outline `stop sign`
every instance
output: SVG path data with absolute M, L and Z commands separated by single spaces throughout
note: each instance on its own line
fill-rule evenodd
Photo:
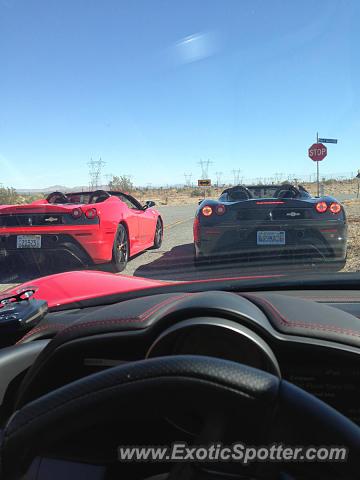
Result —
M 314 143 L 308 150 L 308 156 L 314 161 L 322 161 L 327 155 L 327 148 L 321 143 Z

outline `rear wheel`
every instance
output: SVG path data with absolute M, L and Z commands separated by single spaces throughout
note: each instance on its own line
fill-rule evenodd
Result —
M 162 222 L 160 218 L 158 218 L 155 231 L 153 249 L 158 249 L 161 247 L 163 239 L 163 226 Z
M 129 247 L 128 236 L 127 231 L 124 225 L 120 224 L 118 227 L 113 246 L 112 260 L 111 264 L 114 272 L 120 272 L 124 270 L 127 264 L 129 256 Z

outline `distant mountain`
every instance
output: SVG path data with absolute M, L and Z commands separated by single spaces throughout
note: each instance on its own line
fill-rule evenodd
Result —
M 68 187 L 61 185 L 55 185 L 53 186 L 41 188 L 29 189 L 21 188 L 23 189 L 16 189 L 17 193 L 22 194 L 29 194 L 46 193 L 50 193 L 55 191 L 66 192 L 84 191 L 88 190 L 88 186 L 82 186 Z
M 74 192 L 89 191 L 89 187 L 88 185 L 69 187 L 62 185 L 54 185 L 49 187 L 39 188 L 35 188 L 31 189 L 21 188 L 16 189 L 16 192 L 21 195 L 21 194 L 25 195 L 28 194 L 30 195 L 42 193 L 47 194 L 57 191 L 64 192 Z M 167 185 L 166 187 L 158 185 L 153 185 L 147 189 L 168 188 L 182 188 L 185 186 L 182 184 L 176 184 L 174 185 Z M 108 190 L 108 185 L 104 185 L 97 188 L 100 189 Z M 138 186 L 137 188 L 144 189 L 144 186 Z

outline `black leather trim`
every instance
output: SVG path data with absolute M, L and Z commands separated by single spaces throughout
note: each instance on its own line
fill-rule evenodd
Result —
M 89 334 L 94 334 L 117 329 L 121 330 L 130 329 L 146 328 L 151 321 L 150 316 L 157 309 L 168 303 L 182 297 L 184 293 L 172 295 L 167 294 L 145 297 L 111 305 L 83 310 L 75 309 L 75 315 L 71 312 L 61 312 L 51 313 L 47 315 L 46 319 L 39 324 L 37 329 L 30 330 L 18 343 L 22 343 L 37 338 L 41 335 L 48 336 L 50 333 L 54 337 L 56 333 L 63 332 L 63 336 L 59 339 L 59 343 L 63 343 L 70 339 Z
M 360 320 L 356 317 L 342 310 L 324 304 L 320 304 L 313 301 L 279 294 L 267 293 L 245 294 L 242 295 L 251 301 L 263 311 L 275 329 L 283 334 L 314 338 L 360 347 Z

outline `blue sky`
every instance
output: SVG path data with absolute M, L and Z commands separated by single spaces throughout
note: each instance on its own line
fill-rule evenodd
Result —
M 360 167 L 359 152 L 360 36 L 360 3 L 356 0 L 293 1 L 264 0 L 0 0 L 0 183 L 17 187 L 43 187 L 56 184 L 71 186 L 88 183 L 87 161 L 101 157 L 106 163 L 104 173 L 131 174 L 135 184 L 173 184 L 184 182 L 184 172 L 193 173 L 193 179 L 200 178 L 199 159 L 211 159 L 210 177 L 222 170 L 224 181 L 231 180 L 231 169 L 240 169 L 245 178 L 271 176 L 274 172 L 313 173 L 316 165 L 307 157 L 307 149 L 315 139 L 316 131 L 322 136 L 339 138 L 339 145 L 329 147 L 328 158 L 320 165 L 323 173 L 355 171 Z

